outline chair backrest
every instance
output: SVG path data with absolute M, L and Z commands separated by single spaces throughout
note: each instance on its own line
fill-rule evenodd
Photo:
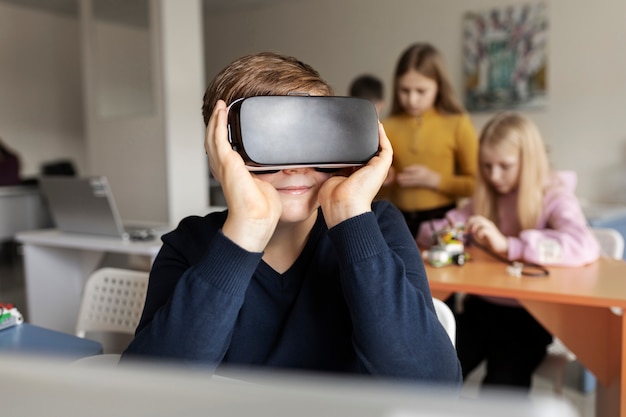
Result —
M 149 273 L 147 272 L 115 268 L 101 268 L 92 273 L 85 284 L 76 329 L 76 336 L 85 337 L 86 332 L 113 332 L 133 335 L 143 311 L 147 289 Z
M 624 238 L 617 230 L 610 228 L 606 228 L 592 227 L 591 230 L 598 241 L 603 255 L 617 259 L 622 259 L 624 254 Z
M 444 302 L 438 299 L 433 298 L 434 307 L 438 318 L 440 322 L 448 334 L 454 346 L 456 342 L 456 320 L 452 311 Z

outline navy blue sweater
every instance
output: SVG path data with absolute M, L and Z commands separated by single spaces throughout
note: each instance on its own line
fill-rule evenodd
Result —
M 227 212 L 185 218 L 175 230 L 163 236 L 163 246 L 152 268 L 145 306 L 135 337 L 124 353 L 123 360 L 138 356 L 157 357 L 194 362 L 213 369 L 223 363 L 240 365 L 365 374 L 460 386 L 461 374 L 455 350 L 436 316 L 421 256 L 400 212 L 388 202 L 374 202 L 371 212 L 347 220 L 328 230 L 321 210 L 303 251 L 289 270 L 282 274 L 276 272 L 261 259 L 262 254 L 245 251 L 223 235 L 221 231 Z

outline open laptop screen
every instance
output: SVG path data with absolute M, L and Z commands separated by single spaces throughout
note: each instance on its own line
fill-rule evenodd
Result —
M 80 177 L 54 176 L 45 176 L 40 179 L 40 186 L 55 224 L 59 230 L 68 233 L 76 233 L 117 237 L 124 239 L 132 238 L 131 231 L 124 227 L 109 184 L 106 177 L 102 176 Z

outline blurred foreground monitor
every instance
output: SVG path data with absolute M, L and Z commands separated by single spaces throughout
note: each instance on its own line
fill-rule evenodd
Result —
M 202 370 L 160 365 L 130 365 L 90 366 L 85 363 L 71 363 L 30 356 L 0 355 L 2 410 L 5 415 L 16 416 L 58 415 L 66 417 L 81 416 L 226 416 L 277 417 L 286 416 L 311 417 L 315 416 L 402 417 L 475 417 L 496 416 L 519 417 L 573 417 L 577 414 L 569 403 L 554 397 L 538 398 L 501 393 L 492 398 L 464 399 L 450 393 L 432 388 L 371 379 L 320 376 L 298 373 L 283 373 L 247 372 L 233 370 L 220 377 L 211 377 Z

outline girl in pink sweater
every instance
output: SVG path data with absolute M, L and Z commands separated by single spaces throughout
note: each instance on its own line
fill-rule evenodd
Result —
M 574 192 L 576 181 L 574 172 L 558 173 L 550 170 L 544 142 L 535 124 L 529 119 L 518 113 L 504 112 L 491 119 L 481 132 L 479 148 L 479 172 L 474 198 L 462 208 L 449 211 L 445 219 L 421 225 L 417 238 L 418 244 L 423 247 L 429 246 L 433 232 L 449 224 L 462 225 L 470 240 L 492 252 L 511 261 L 523 261 L 543 265 L 566 266 L 580 266 L 594 261 L 599 257 L 600 248 L 592 234 Z M 471 296 L 465 298 L 463 312 L 457 316 L 457 348 L 464 378 L 483 361 L 487 360 L 487 373 L 483 381 L 484 385 L 505 385 L 529 390 L 533 372 L 541 362 L 552 337 L 537 321 L 514 300 Z

